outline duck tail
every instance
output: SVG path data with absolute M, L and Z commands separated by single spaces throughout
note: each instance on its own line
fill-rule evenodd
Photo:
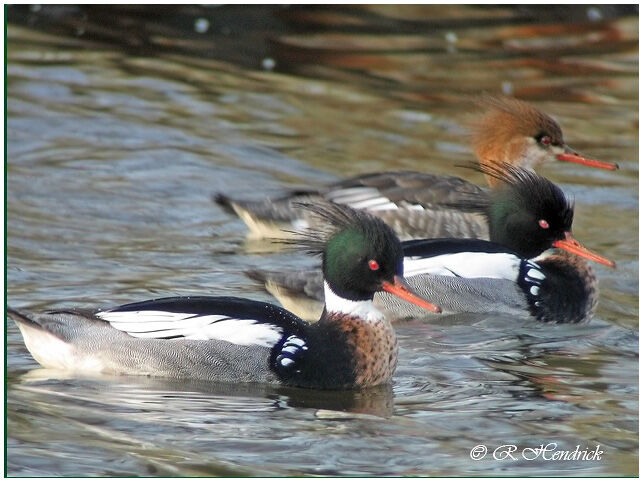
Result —
M 37 322 L 23 313 L 10 307 L 11 306 L 6 306 L 6 314 L 14 320 L 18 325 L 22 324 L 31 326 L 40 329 L 44 328 Z
M 236 214 L 235 207 L 235 202 L 229 197 L 221 193 L 213 193 L 212 198 L 213 202 L 218 205 L 222 208 L 227 212 L 231 214 Z
M 290 273 L 285 273 L 257 269 L 244 271 L 248 277 L 262 284 L 265 290 L 272 295 L 287 309 L 303 319 L 310 321 L 317 321 L 321 315 L 324 304 L 323 277 L 320 270 L 307 270 Z
M 265 270 L 257 269 L 251 269 L 245 271 L 246 276 L 253 280 L 261 283 L 265 283 L 270 280 L 273 273 Z

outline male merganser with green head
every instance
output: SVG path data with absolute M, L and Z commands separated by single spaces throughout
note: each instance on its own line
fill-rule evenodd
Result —
M 557 186 L 535 172 L 512 166 L 480 166 L 485 174 L 493 177 L 500 183 L 490 196 L 473 194 L 461 202 L 470 210 L 482 213 L 488 221 L 492 241 L 469 239 L 431 239 L 404 241 L 404 275 L 414 290 L 440 305 L 445 313 L 482 312 L 507 313 L 529 317 L 542 321 L 565 323 L 581 322 L 590 318 L 597 304 L 598 284 L 594 271 L 581 257 L 613 268 L 613 262 L 586 249 L 571 236 L 574 207 Z M 265 283 L 266 288 L 286 306 L 307 318 L 318 308 L 313 300 L 322 299 L 319 276 L 312 271 L 289 273 L 254 271 L 249 273 L 252 277 Z M 385 294 L 377 294 L 374 305 L 393 319 L 425 316 L 408 304 L 392 299 Z M 550 248 L 561 249 L 563 253 L 537 257 Z
M 233 382 L 262 382 L 323 389 L 353 389 L 389 383 L 397 364 L 397 341 L 391 324 L 373 304 L 373 295 L 379 291 L 386 291 L 433 312 L 441 309 L 411 292 L 402 277 L 403 251 L 398 238 L 386 224 L 369 214 L 338 206 L 312 206 L 308 207 L 327 229 L 309 233 L 302 243 L 309 252 L 322 255 L 325 297 L 325 310 L 317 323 L 309 324 L 291 313 L 272 304 L 239 298 L 198 296 L 165 298 L 130 304 L 107 310 L 56 310 L 32 316 L 9 308 L 8 313 L 16 322 L 33 357 L 44 367 L 76 371 L 202 379 Z

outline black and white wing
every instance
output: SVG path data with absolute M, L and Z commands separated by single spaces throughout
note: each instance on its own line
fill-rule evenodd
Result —
M 255 345 L 272 347 L 286 336 L 297 335 L 300 331 L 302 321 L 291 313 L 272 304 L 231 297 L 176 297 L 159 299 L 124 305 L 114 309 L 97 312 L 95 316 L 109 323 L 112 327 L 137 338 L 206 340 L 218 340 L 240 345 Z
M 333 184 L 321 193 L 326 200 L 341 204 L 345 204 L 355 209 L 371 211 L 382 211 L 396 209 L 412 209 L 419 210 L 456 205 L 477 196 L 487 198 L 486 192 L 476 185 L 457 177 L 428 174 L 411 171 L 393 171 L 391 172 L 366 174 Z
M 520 274 L 520 270 L 524 260 L 518 254 L 499 244 L 483 240 L 465 239 L 429 239 L 402 242 L 404 251 L 404 276 L 408 278 L 415 275 L 428 274 L 469 278 L 493 278 L 517 281 Z
M 488 239 L 488 223 L 481 207 L 488 203 L 488 194 L 480 188 L 460 178 L 449 176 L 440 176 L 408 171 L 397 171 L 364 175 L 329 186 L 323 195 L 326 200 L 347 205 L 355 209 L 364 210 L 379 217 L 395 230 L 400 239 L 436 238 L 441 237 Z
M 458 177 L 427 174 L 410 171 L 394 171 L 363 175 L 337 182 L 320 189 L 305 189 L 292 191 L 281 197 L 255 201 L 236 200 L 222 194 L 215 194 L 214 201 L 225 209 L 236 213 L 246 224 L 254 236 L 262 238 L 284 238 L 290 231 L 300 231 L 315 227 L 319 221 L 311 217 L 311 213 L 301 207 L 301 203 L 328 201 L 367 211 L 379 217 L 396 231 L 400 239 L 410 239 L 444 237 L 471 237 L 487 239 L 489 235 L 487 221 L 480 208 L 488 203 L 488 192 Z

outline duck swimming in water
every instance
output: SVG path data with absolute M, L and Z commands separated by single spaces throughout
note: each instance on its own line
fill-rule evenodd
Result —
M 291 192 L 279 198 L 256 201 L 238 200 L 218 193 L 214 200 L 221 206 L 237 214 L 247 225 L 253 238 L 284 238 L 284 231 L 301 231 L 314 225 L 316 219 L 298 206 L 297 202 L 328 201 L 367 211 L 379 217 L 392 227 L 402 240 L 447 237 L 489 239 L 489 231 L 485 217 L 468 209 L 460 202 L 472 196 L 487 196 L 485 189 L 457 177 L 406 171 L 393 171 L 361 175 L 317 189 L 304 189 Z M 596 168 L 617 169 L 616 164 L 588 159 L 578 154 L 565 143 L 560 125 L 552 118 L 525 102 L 513 98 L 488 96 L 481 99 L 482 114 L 472 126 L 472 147 L 481 166 L 495 170 L 510 166 L 532 169 L 542 164 L 556 161 L 573 162 Z M 492 187 L 497 185 L 497 177 L 486 175 L 487 180 Z
M 74 309 L 50 311 L 36 316 L 11 309 L 6 310 L 19 327 L 27 347 L 36 361 L 45 367 L 76 371 L 202 379 L 215 381 L 279 383 L 294 386 L 324 389 L 353 389 L 389 383 L 397 364 L 397 341 L 391 324 L 373 304 L 374 293 L 383 290 L 433 312 L 439 312 L 440 308 L 414 294 L 407 286 L 402 275 L 403 251 L 398 238 L 386 224 L 369 214 L 338 206 L 308 206 L 310 210 L 322 219 L 325 230 L 308 233 L 301 243 L 309 252 L 322 255 L 325 296 L 325 308 L 318 322 L 312 325 L 280 307 L 267 303 L 240 298 L 199 296 L 164 298 L 129 304 L 106 310 L 91 311 Z
M 586 249 L 571 236 L 574 207 L 557 186 L 535 172 L 512 166 L 480 166 L 480 170 L 500 183 L 491 194 L 472 195 L 466 200 L 467 208 L 482 213 L 489 224 L 492 241 L 469 239 L 432 239 L 407 241 L 403 243 L 405 277 L 414 290 L 440 305 L 445 313 L 508 313 L 547 322 L 572 323 L 584 321 L 590 318 L 597 304 L 598 284 L 594 271 L 581 257 L 612 267 L 613 262 Z M 285 305 L 307 319 L 318 309 L 319 300 L 323 298 L 319 276 L 313 271 L 283 273 L 256 270 L 248 273 L 251 277 L 264 283 L 267 289 Z M 376 294 L 375 305 L 391 319 L 424 316 L 405 302 L 398 302 L 383 294 Z M 564 251 L 558 254 L 539 256 L 551 247 Z

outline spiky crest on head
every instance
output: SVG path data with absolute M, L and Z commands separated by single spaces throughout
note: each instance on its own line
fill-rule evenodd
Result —
M 509 247 L 526 258 L 533 257 L 552 247 L 554 241 L 563 239 L 571 229 L 574 212 L 574 204 L 568 199 L 560 188 L 550 181 L 530 170 L 500 162 L 487 165 L 478 165 L 474 163 L 463 166 L 483 173 L 497 180 L 497 187 L 488 194 L 471 195 L 449 206 L 465 211 L 479 212 L 488 217 L 490 240 Z
M 325 278 L 333 292 L 346 299 L 355 300 L 371 299 L 375 291 L 381 290 L 382 281 L 392 281 L 394 276 L 403 274 L 403 251 L 401 243 L 393 230 L 380 219 L 366 212 L 354 210 L 348 206 L 325 202 L 325 203 L 297 204 L 311 213 L 321 222 L 318 227 L 312 228 L 298 234 L 300 238 L 292 242 L 299 248 L 310 254 L 322 256 L 323 269 Z
M 498 162 L 491 165 L 481 165 L 476 167 L 479 171 L 498 180 L 502 183 L 499 187 L 492 191 L 490 204 L 493 205 L 495 200 L 504 198 L 520 206 L 527 212 L 532 213 L 540 219 L 558 219 L 558 224 L 567 230 L 571 229 L 574 212 L 574 203 L 568 199 L 559 187 L 544 177 L 539 175 L 533 171 L 502 162 Z
M 525 102 L 517 99 L 503 96 L 495 96 L 487 94 L 477 98 L 475 102 L 482 110 L 481 114 L 469 122 L 472 147 L 480 163 L 486 165 L 501 161 L 526 167 L 534 167 L 541 163 L 555 160 L 554 147 L 563 148 L 565 144 L 561 127 L 553 118 Z M 488 178 L 493 185 L 494 179 Z M 541 141 L 546 138 L 545 142 Z
M 391 228 L 380 219 L 364 211 L 356 210 L 347 206 L 329 202 L 320 202 L 316 203 L 294 203 L 295 206 L 305 209 L 314 215 L 321 223 L 313 223 L 314 227 L 296 233 L 299 238 L 292 242 L 309 254 L 316 255 L 322 255 L 326 249 L 327 243 L 341 233 L 346 233 L 349 237 L 358 235 L 367 240 L 371 241 L 374 246 L 379 247 L 390 245 L 394 246 L 399 244 L 399 240 Z
M 529 104 L 521 100 L 509 97 L 486 94 L 477 99 L 476 103 L 482 110 L 481 115 L 475 120 L 471 122 L 474 149 L 484 151 L 493 137 L 504 144 L 509 144 L 513 137 L 520 136 L 534 138 L 542 134 L 550 136 L 553 145 L 563 145 L 564 141 L 561 127 L 552 117 Z

